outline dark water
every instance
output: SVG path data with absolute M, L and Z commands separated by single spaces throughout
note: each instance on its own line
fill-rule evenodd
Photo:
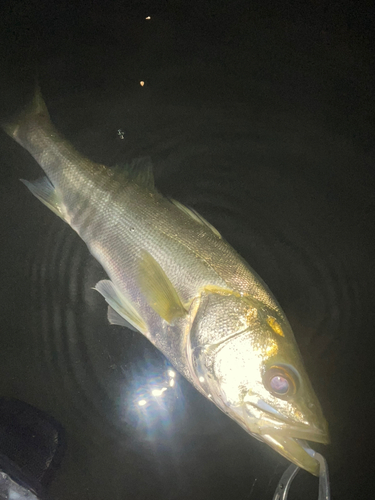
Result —
M 281 304 L 290 321 L 330 427 L 332 444 L 316 447 L 329 462 L 333 499 L 367 499 L 373 476 L 374 374 L 374 115 L 373 72 L 369 14 L 343 3 L 340 9 L 316 4 L 297 10 L 290 4 L 266 8 L 244 3 L 205 3 L 195 7 L 181 1 L 162 4 L 93 4 L 82 6 L 12 3 L 2 15 L 1 115 L 6 116 L 30 97 L 35 66 L 52 118 L 60 130 L 84 153 L 94 160 L 113 165 L 148 153 L 153 160 L 157 187 L 164 193 L 195 208 L 214 225 L 265 280 Z M 141 335 L 107 324 L 104 300 L 91 288 L 106 275 L 75 233 L 28 193 L 18 178 L 35 179 L 42 173 L 28 154 L 1 133 L 0 139 L 1 277 L 0 395 L 21 399 L 49 413 L 65 427 L 68 445 L 62 465 L 49 490 L 52 499 L 226 499 L 251 500 L 270 499 L 288 461 L 252 438 L 194 390 Z M 317 499 L 317 480 L 301 471 L 289 499 Z

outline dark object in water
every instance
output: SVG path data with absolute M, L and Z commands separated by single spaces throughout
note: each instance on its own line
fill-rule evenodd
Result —
M 61 462 L 65 447 L 64 431 L 61 425 L 51 417 L 43 412 L 19 400 L 8 398 L 0 398 L 0 499 L 8 498 L 8 491 L 18 492 L 19 498 L 32 499 L 45 499 L 45 489 L 49 484 Z

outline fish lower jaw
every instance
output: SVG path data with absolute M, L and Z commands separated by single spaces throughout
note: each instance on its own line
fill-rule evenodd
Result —
M 262 435 L 263 441 L 280 454 L 299 467 L 316 476 L 319 476 L 320 468 L 319 462 L 315 457 L 310 454 L 310 449 L 306 442 L 289 437 L 285 437 L 270 435 Z
M 282 421 L 275 421 L 274 427 L 268 420 L 267 425 L 262 425 L 262 422 L 254 418 L 249 418 L 248 413 L 245 418 L 243 413 L 237 408 L 236 416 L 229 414 L 241 427 L 253 437 L 267 444 L 276 451 L 294 464 L 316 476 L 319 476 L 320 466 L 318 460 L 309 454 L 310 449 L 305 440 L 327 444 L 329 441 L 328 433 L 310 426 L 288 424 Z
M 297 426 L 285 426 L 287 427 L 275 428 L 269 428 L 265 427 L 259 429 L 259 435 L 271 435 L 275 437 L 279 436 L 287 438 L 305 440 L 325 444 L 329 444 L 330 441 L 328 433 L 321 431 L 317 429 L 306 426 L 301 427 Z

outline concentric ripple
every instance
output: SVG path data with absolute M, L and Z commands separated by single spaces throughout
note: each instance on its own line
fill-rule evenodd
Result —
M 126 431 L 128 425 L 138 428 L 141 439 L 156 439 L 158 434 L 172 430 L 171 415 L 183 411 L 183 402 L 179 385 L 180 377 L 156 350 L 142 336 L 123 328 L 107 325 L 105 301 L 92 287 L 105 275 L 99 264 L 92 258 L 84 244 L 69 226 L 56 219 L 50 227 L 46 235 L 42 235 L 36 246 L 30 249 L 29 271 L 32 285 L 35 319 L 34 338 L 35 350 L 44 371 L 56 393 L 63 394 L 69 414 L 88 422 L 102 432 L 116 436 Z
M 326 378 L 342 372 L 340 357 L 346 348 L 351 332 L 359 328 L 360 305 L 358 299 L 358 286 L 350 262 L 351 248 L 339 229 L 335 235 L 335 246 L 331 245 L 331 225 L 323 217 L 330 209 L 324 197 L 314 199 L 310 194 L 317 192 L 302 179 L 282 177 L 276 168 L 229 166 L 239 160 L 226 157 L 227 151 L 217 146 L 217 158 L 208 159 L 208 168 L 202 169 L 189 158 L 189 147 L 180 152 L 180 169 L 166 163 L 159 178 L 161 190 L 167 185 L 172 192 L 165 193 L 194 208 L 210 221 L 266 282 L 281 304 L 292 326 L 309 374 L 324 408 L 329 407 L 331 395 L 324 386 Z M 160 353 L 140 335 L 122 328 L 107 325 L 105 301 L 93 288 L 99 280 L 105 278 L 105 273 L 70 227 L 58 219 L 51 219 L 51 226 L 30 251 L 29 269 L 34 296 L 35 316 L 40 329 L 33 329 L 40 338 L 35 340 L 40 349 L 38 354 L 56 390 L 65 395 L 67 403 L 83 421 L 88 421 L 97 428 L 116 437 L 129 426 L 138 429 L 140 440 L 163 439 L 176 426 L 181 434 L 186 427 L 186 411 L 180 385 L 180 378 Z M 207 424 L 206 433 L 217 432 Z

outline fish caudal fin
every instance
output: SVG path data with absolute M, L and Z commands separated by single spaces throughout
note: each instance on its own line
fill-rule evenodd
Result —
M 7 134 L 18 142 L 20 142 L 20 132 L 25 128 L 33 125 L 36 120 L 44 119 L 45 120 L 50 121 L 49 113 L 41 93 L 39 84 L 35 84 L 34 96 L 31 102 L 27 105 L 25 109 L 15 116 L 15 118 L 9 122 L 5 123 L 1 123 L 1 127 Z

